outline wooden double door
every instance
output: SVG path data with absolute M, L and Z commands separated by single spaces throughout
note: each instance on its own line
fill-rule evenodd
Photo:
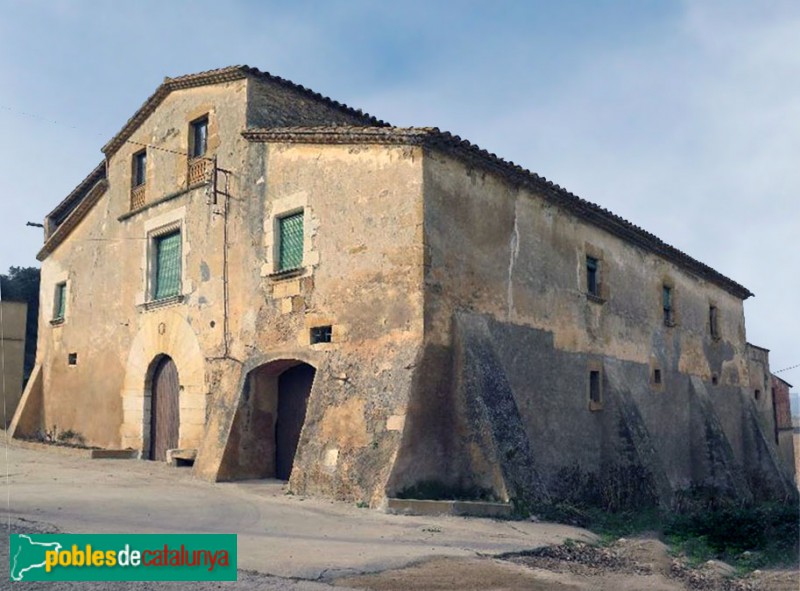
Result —
M 177 449 L 179 441 L 179 429 L 180 423 L 179 400 L 180 388 L 177 368 L 173 360 L 167 356 L 163 356 L 157 363 L 152 379 L 152 386 L 150 432 L 150 450 L 149 457 L 153 460 L 165 461 L 167 449 Z

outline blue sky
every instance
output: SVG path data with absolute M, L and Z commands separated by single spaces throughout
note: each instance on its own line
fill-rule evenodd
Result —
M 24 223 L 39 220 L 101 160 L 100 148 L 166 77 L 244 62 L 287 78 L 397 125 L 431 125 L 452 131 L 618 213 L 750 288 L 757 295 L 746 303 L 748 340 L 771 349 L 773 370 L 800 363 L 797 314 L 800 248 L 800 3 L 765 0 L 628 1 L 406 2 L 347 1 L 341 2 L 89 2 L 0 0 L 0 116 L 5 208 L 0 219 L 0 267 L 34 264 L 42 234 Z M 800 385 L 799 369 L 780 374 L 789 381 Z

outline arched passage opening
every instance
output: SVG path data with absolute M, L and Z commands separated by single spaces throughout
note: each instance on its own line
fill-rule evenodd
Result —
M 149 436 L 145 441 L 145 457 L 152 460 L 165 461 L 167 450 L 177 448 L 179 443 L 180 423 L 180 388 L 178 370 L 172 358 L 167 355 L 159 355 L 151 363 L 149 368 L 145 400 L 145 423 L 143 431 Z
M 233 480 L 256 478 L 273 478 L 288 480 L 292 472 L 316 370 L 313 366 L 300 361 L 283 359 L 264 364 L 250 371 L 245 381 L 240 403 L 233 421 L 220 471 L 220 479 Z

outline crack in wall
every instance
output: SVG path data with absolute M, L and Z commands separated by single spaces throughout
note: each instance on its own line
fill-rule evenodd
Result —
M 519 200 L 516 200 L 515 204 L 513 232 L 511 236 L 509 248 L 510 252 L 510 257 L 508 269 L 507 290 L 507 320 L 511 320 L 514 305 L 513 292 L 513 272 L 519 253 L 519 246 L 520 240 L 518 222 L 518 216 Z

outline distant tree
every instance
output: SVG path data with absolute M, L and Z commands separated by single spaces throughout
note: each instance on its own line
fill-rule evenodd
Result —
M 27 302 L 26 335 L 24 369 L 25 381 L 28 378 L 35 364 L 38 329 L 40 270 L 34 267 L 17 267 L 11 266 L 7 275 L 0 274 L 0 288 L 2 292 L 2 300 L 9 300 L 22 301 Z

